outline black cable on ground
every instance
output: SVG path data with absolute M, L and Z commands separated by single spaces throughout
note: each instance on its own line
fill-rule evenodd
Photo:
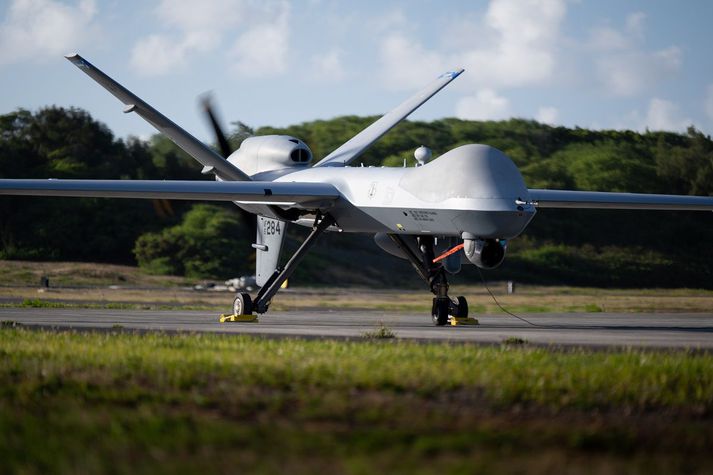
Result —
M 493 300 L 500 309 L 507 314 L 528 324 L 534 327 L 544 327 L 546 326 L 536 324 L 532 322 L 509 311 L 500 304 L 494 295 L 489 288 L 483 274 L 481 268 L 476 266 L 478 270 L 481 280 L 486 290 L 492 298 Z

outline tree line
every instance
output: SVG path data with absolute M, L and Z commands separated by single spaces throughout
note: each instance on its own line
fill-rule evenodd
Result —
M 691 126 L 686 133 L 621 131 L 555 127 L 520 119 L 495 122 L 467 121 L 449 118 L 430 122 L 404 121 L 380 140 L 359 159 L 366 165 L 413 166 L 413 151 L 422 144 L 432 148 L 434 157 L 466 143 L 485 143 L 501 149 L 518 165 L 529 187 L 605 191 L 713 195 L 713 140 Z M 209 205 L 178 201 L 144 200 L 2 197 L 0 204 L 0 259 L 75 260 L 138 264 L 153 272 L 174 273 L 200 277 L 229 277 L 252 272 L 252 238 L 231 205 Z M 523 236 L 510 242 L 510 256 L 493 277 L 585 285 L 649 285 L 713 287 L 713 255 L 706 244 L 713 241 L 713 218 L 705 213 L 572 210 L 541 210 Z M 147 141 L 117 138 L 85 111 L 73 108 L 47 107 L 34 112 L 22 109 L 0 116 L 0 178 L 170 179 L 211 179 L 200 174 L 200 165 L 160 134 Z M 230 139 L 235 148 L 246 136 L 276 133 L 294 135 L 305 141 L 319 160 L 378 118 L 348 116 L 302 123 L 285 128 L 262 127 L 254 130 L 239 121 L 232 124 Z M 373 276 L 373 283 L 378 283 L 383 258 L 364 269 L 349 269 L 351 263 L 372 261 L 349 259 L 327 273 L 318 270 L 327 252 L 368 255 L 379 252 L 367 236 L 330 240 L 306 262 L 303 277 L 318 283 L 334 276 L 363 283 L 355 273 Z M 293 229 L 290 234 L 297 240 L 301 232 Z

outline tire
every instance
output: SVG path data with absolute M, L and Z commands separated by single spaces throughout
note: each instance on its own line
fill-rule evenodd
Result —
M 457 299 L 457 317 L 460 318 L 467 318 L 469 313 L 468 304 L 466 298 L 462 296 L 458 296 Z
M 253 304 L 250 295 L 247 293 L 238 293 L 235 298 L 233 304 L 233 313 L 236 315 L 251 315 L 253 311 Z
M 433 307 L 432 316 L 433 321 L 436 326 L 443 326 L 447 324 L 449 319 L 449 299 L 434 299 Z

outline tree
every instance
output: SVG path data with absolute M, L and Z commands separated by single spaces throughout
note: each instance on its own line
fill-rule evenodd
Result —
M 671 145 L 665 141 L 663 135 L 657 142 L 656 156 L 657 172 L 677 193 L 700 195 L 713 195 L 713 144 L 712 140 L 693 127 L 688 128 L 685 145 Z
M 134 253 L 139 266 L 152 273 L 163 274 L 184 275 L 190 277 L 202 277 L 225 278 L 251 272 L 255 264 L 251 261 L 252 251 L 245 231 L 250 228 L 243 225 L 237 213 L 220 206 L 200 204 L 194 206 L 185 214 L 181 223 L 158 232 L 142 234 L 136 242 Z
M 132 262 L 131 250 L 137 237 L 142 233 L 159 227 L 166 222 L 157 216 L 150 200 L 112 200 L 89 198 L 76 199 L 66 198 L 3 197 L 0 203 L 0 258 L 9 258 L 94 260 L 108 262 Z M 0 117 L 0 176 L 8 178 L 27 178 L 144 179 L 157 178 L 157 169 L 152 165 L 149 145 L 136 139 L 126 141 L 116 140 L 106 126 L 94 120 L 87 112 L 74 108 L 48 107 L 33 113 L 22 109 Z

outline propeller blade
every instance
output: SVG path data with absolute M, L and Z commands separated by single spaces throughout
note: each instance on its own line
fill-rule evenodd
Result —
M 212 96 L 209 94 L 204 94 L 201 100 L 203 108 L 214 131 L 222 156 L 227 159 L 232 154 L 232 149 L 223 130 L 218 121 L 212 103 Z M 248 226 L 251 237 L 251 239 L 255 239 L 257 231 L 257 216 L 239 207 L 238 208 L 241 218 L 244 224 Z
M 228 158 L 232 152 L 232 149 L 223 130 L 218 121 L 213 109 L 211 96 L 207 94 L 202 97 L 202 104 L 216 136 L 220 151 L 224 158 Z

